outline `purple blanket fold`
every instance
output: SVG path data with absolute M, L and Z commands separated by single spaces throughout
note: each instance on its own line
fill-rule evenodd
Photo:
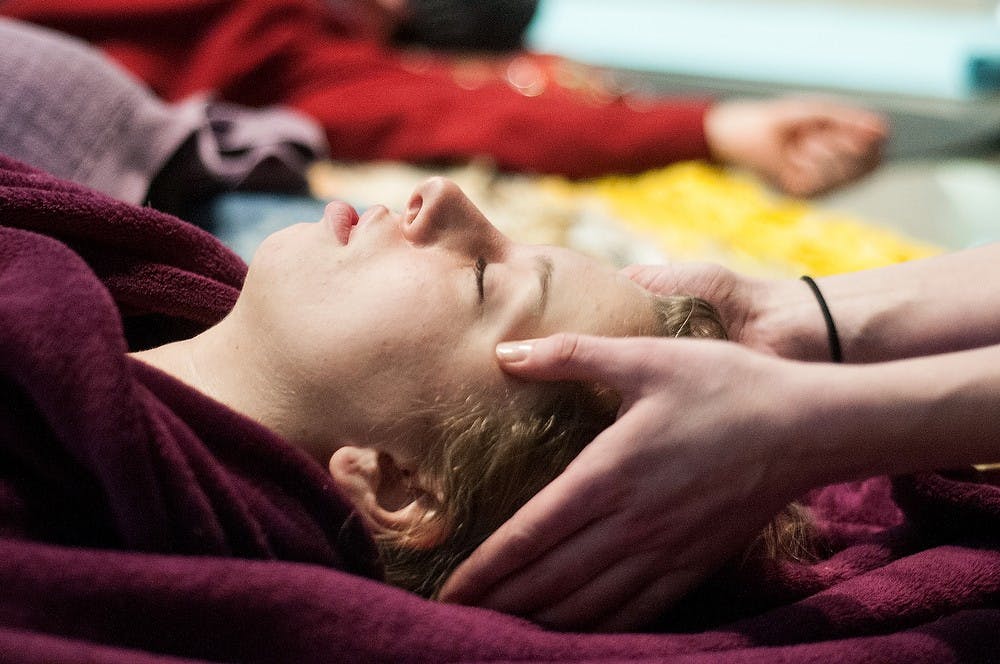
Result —
M 971 472 L 873 480 L 818 489 L 807 496 L 828 552 L 817 563 L 763 563 L 724 570 L 643 634 L 595 635 L 551 632 L 516 618 L 482 610 L 430 602 L 380 583 L 372 544 L 321 466 L 263 428 L 126 355 L 126 351 L 195 333 L 223 317 L 235 301 L 246 265 L 199 229 L 149 209 L 136 208 L 0 157 L 0 660 L 15 662 L 201 662 L 460 661 L 907 662 L 995 661 L 1000 651 L 1000 490 Z

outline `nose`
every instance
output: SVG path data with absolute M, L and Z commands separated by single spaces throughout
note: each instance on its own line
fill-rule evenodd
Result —
M 413 192 L 402 218 L 403 235 L 413 244 L 441 244 L 449 248 L 461 251 L 470 251 L 495 240 L 499 234 L 475 205 L 454 181 L 441 177 L 433 177 L 418 185 Z

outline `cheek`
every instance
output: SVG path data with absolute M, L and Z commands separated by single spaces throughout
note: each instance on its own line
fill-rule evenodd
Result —
M 423 348 L 414 355 L 402 358 L 392 365 L 393 383 L 398 391 L 407 390 L 408 401 L 426 406 L 444 403 L 449 404 L 462 403 L 471 395 L 493 395 L 498 398 L 507 391 L 507 378 L 494 359 L 493 346 L 485 347 L 480 344 L 459 343 L 453 345 L 433 344 Z
M 279 270 L 290 262 L 294 262 L 311 253 L 310 249 L 315 249 L 315 242 L 311 241 L 315 224 L 299 223 L 284 228 L 264 238 L 255 251 L 250 262 L 251 268 L 265 269 L 268 271 Z
M 428 297 L 428 288 L 419 294 L 397 290 L 385 290 L 380 295 L 381 304 L 372 308 L 369 298 L 350 297 L 343 299 L 338 310 L 338 316 L 316 330 L 323 337 L 322 345 L 327 353 L 340 355 L 351 367 L 353 375 L 381 385 L 394 393 L 428 390 L 447 382 L 464 364 L 465 349 L 468 343 L 464 321 L 456 321 L 455 312 L 434 303 L 434 297 Z

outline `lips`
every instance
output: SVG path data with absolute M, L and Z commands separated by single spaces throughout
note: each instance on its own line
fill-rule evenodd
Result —
M 359 216 L 355 209 L 347 203 L 340 201 L 333 201 L 326 206 L 324 213 L 323 220 L 328 223 L 336 236 L 342 245 L 347 245 L 349 241 L 352 229 L 358 222 Z

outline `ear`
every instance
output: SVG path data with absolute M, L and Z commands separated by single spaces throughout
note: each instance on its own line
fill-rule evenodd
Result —
M 335 483 L 353 504 L 367 524 L 375 533 L 398 536 L 395 540 L 402 546 L 419 549 L 429 548 L 440 544 L 450 533 L 443 517 L 440 501 L 435 493 L 419 485 L 398 467 L 390 455 L 373 449 L 346 446 L 338 449 L 330 459 L 329 469 Z

